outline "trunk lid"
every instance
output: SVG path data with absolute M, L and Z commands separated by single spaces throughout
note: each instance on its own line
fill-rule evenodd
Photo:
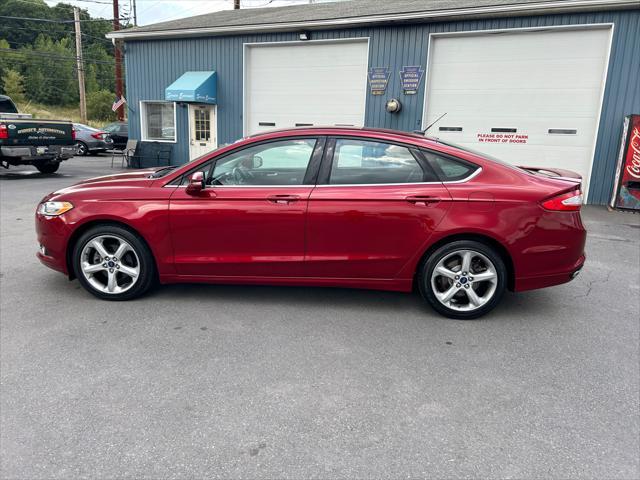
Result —
M 569 187 L 572 186 L 576 186 L 581 192 L 582 180 L 581 175 L 576 172 L 559 168 L 519 166 L 518 167 L 534 175 L 545 178 L 567 182 Z

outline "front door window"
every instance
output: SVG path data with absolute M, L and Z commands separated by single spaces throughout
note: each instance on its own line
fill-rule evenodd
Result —
M 281 186 L 302 185 L 316 142 L 315 138 L 306 138 L 271 142 L 247 148 L 229 155 L 217 161 L 211 173 L 208 177 L 207 183 L 213 185 L 240 186 L 238 185 L 271 186 Z
M 194 111 L 195 135 L 195 141 L 201 141 L 208 142 L 211 137 L 210 110 L 208 109 L 197 109 Z

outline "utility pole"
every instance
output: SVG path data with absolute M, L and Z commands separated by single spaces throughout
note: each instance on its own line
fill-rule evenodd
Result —
M 234 0 L 234 10 L 240 9 L 240 0 Z
M 135 26 L 137 26 L 137 15 L 136 0 L 132 0 L 133 6 L 132 10 L 133 10 L 134 27 Z
M 81 123 L 86 124 L 87 122 L 86 99 L 85 94 L 85 80 L 82 47 L 82 43 L 81 28 L 79 14 L 79 8 L 74 7 L 75 42 L 76 48 L 77 71 L 79 91 Z
M 121 99 L 123 92 L 121 62 L 121 54 L 118 41 L 114 40 L 115 71 L 115 92 L 117 99 Z M 113 27 L 114 31 L 118 31 L 120 29 L 118 0 L 113 0 Z M 116 110 L 118 120 L 123 121 L 124 119 L 124 104 Z

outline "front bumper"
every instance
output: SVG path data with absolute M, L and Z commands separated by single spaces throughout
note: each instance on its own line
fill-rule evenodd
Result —
M 66 249 L 71 230 L 62 217 L 47 217 L 40 214 L 36 214 L 36 230 L 39 249 L 36 255 L 39 260 L 46 266 L 69 276 L 67 265 L 67 255 Z

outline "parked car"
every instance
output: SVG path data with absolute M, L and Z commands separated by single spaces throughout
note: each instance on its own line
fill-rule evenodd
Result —
M 5 168 L 20 165 L 34 165 L 41 173 L 53 173 L 58 170 L 61 162 L 70 158 L 75 154 L 75 133 L 71 121 L 33 119 L 31 114 L 19 113 L 10 97 L 0 94 L 0 165 Z
M 102 128 L 102 132 L 103 131 L 107 132 L 113 141 L 113 148 L 120 150 L 123 150 L 126 146 L 128 139 L 128 126 L 127 122 L 115 122 L 109 124 Z
M 82 156 L 87 155 L 90 153 L 98 153 L 106 151 L 113 148 L 114 144 L 110 136 L 107 132 L 82 124 L 73 124 L 76 131 L 76 141 L 75 145 L 77 154 Z
M 351 287 L 411 292 L 415 284 L 429 305 L 446 317 L 473 319 L 495 308 L 506 289 L 522 291 L 569 282 L 583 266 L 586 233 L 580 218 L 582 199 L 579 176 L 569 171 L 515 167 L 440 141 L 396 131 L 334 127 L 292 129 L 253 136 L 217 150 L 185 166 L 145 170 L 95 178 L 47 195 L 37 208 L 38 258 L 46 265 L 80 281 L 85 289 L 103 300 L 127 300 L 144 294 L 154 283 L 196 282 Z

